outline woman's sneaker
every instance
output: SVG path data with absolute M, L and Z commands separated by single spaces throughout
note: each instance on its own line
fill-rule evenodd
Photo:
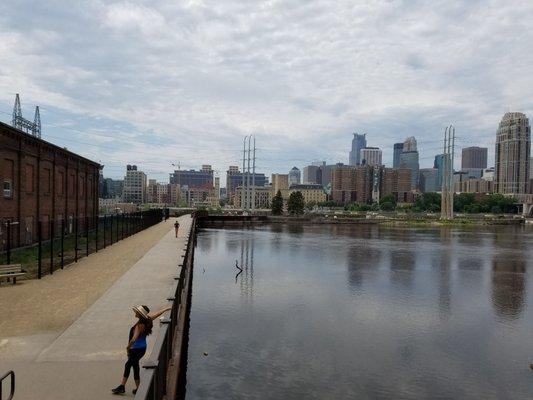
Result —
M 113 389 L 112 388 L 112 393 L 115 394 L 123 394 L 125 393 L 125 389 L 124 385 L 120 385 Z

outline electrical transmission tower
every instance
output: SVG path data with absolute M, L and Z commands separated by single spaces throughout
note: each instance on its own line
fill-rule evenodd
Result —
M 39 106 L 36 106 L 34 119 L 34 123 L 22 117 L 22 115 L 19 94 L 16 94 L 15 102 L 13 110 L 12 119 L 12 126 L 24 132 L 32 135 L 38 138 L 41 138 L 41 122 L 40 117 Z
M 255 167 L 256 155 L 255 136 L 251 135 L 247 135 L 244 139 L 243 146 L 243 161 L 242 184 L 242 198 L 241 204 L 243 211 L 250 210 L 255 211 Z M 252 173 L 250 170 L 250 161 L 253 160 Z M 252 151 L 251 146 L 252 136 L 253 138 L 253 154 Z M 248 151 L 246 148 L 246 144 L 248 141 Z M 252 185 L 250 188 L 250 181 L 251 180 Z
M 441 219 L 453 219 L 453 199 L 454 195 L 453 182 L 453 172 L 455 136 L 455 128 L 451 125 L 445 128 L 443 155 L 443 176 L 442 183 L 441 206 Z

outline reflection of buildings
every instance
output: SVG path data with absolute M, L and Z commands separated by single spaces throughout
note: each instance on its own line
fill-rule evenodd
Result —
M 493 261 L 492 276 L 492 301 L 495 312 L 498 316 L 509 319 L 515 319 L 519 317 L 525 304 L 526 296 L 525 289 L 526 285 L 525 278 L 526 263 L 523 259 L 518 260 L 501 259 Z
M 416 265 L 416 256 L 415 252 L 409 249 L 403 249 L 399 250 L 390 250 L 390 259 L 391 281 L 395 284 L 399 284 L 404 287 L 411 288 L 414 276 L 413 271 Z
M 239 273 L 236 277 L 236 283 L 238 282 L 240 287 L 241 295 L 245 300 L 253 300 L 253 290 L 254 268 L 254 240 L 253 233 L 249 234 L 244 231 L 241 241 L 241 252 L 240 256 L 239 267 L 242 268 L 242 273 Z
M 367 275 L 379 269 L 382 252 L 379 248 L 366 247 L 362 248 L 358 246 L 352 245 L 347 252 L 347 273 L 348 283 L 351 289 L 355 291 L 362 287 L 365 274 Z

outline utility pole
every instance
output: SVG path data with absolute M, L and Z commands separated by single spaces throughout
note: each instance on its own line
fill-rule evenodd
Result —
M 256 154 L 255 156 L 256 151 L 255 134 L 254 137 L 253 144 L 254 142 L 253 149 L 253 161 L 252 180 L 252 205 L 251 210 L 252 208 L 252 214 L 255 209 L 255 170 Z
M 250 135 L 248 141 L 248 150 L 247 169 L 247 173 L 246 177 L 247 183 L 246 197 L 247 209 L 251 209 L 250 198 L 249 200 L 250 195 L 249 191 L 250 187 L 250 166 L 251 146 L 251 141 L 252 135 Z
M 241 206 L 244 212 L 245 208 L 246 210 L 245 199 L 245 168 L 246 148 L 246 141 L 248 137 L 249 136 L 245 136 L 244 138 L 243 145 L 243 158 L 242 175 L 241 196 Z
M 453 219 L 453 198 L 454 194 L 453 183 L 453 173 L 455 138 L 455 129 L 452 124 L 445 129 L 443 152 L 443 174 L 441 200 L 441 219 Z

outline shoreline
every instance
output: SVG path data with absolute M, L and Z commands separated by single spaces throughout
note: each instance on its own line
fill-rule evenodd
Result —
M 462 216 L 451 220 L 441 220 L 434 218 L 420 217 L 394 218 L 385 216 L 368 218 L 341 216 L 336 215 L 330 216 L 265 216 L 208 215 L 199 217 L 198 221 L 200 226 L 204 227 L 223 226 L 244 226 L 268 224 L 320 225 L 372 225 L 414 227 L 451 227 L 462 226 L 513 226 L 528 225 L 523 218 L 470 218 Z

